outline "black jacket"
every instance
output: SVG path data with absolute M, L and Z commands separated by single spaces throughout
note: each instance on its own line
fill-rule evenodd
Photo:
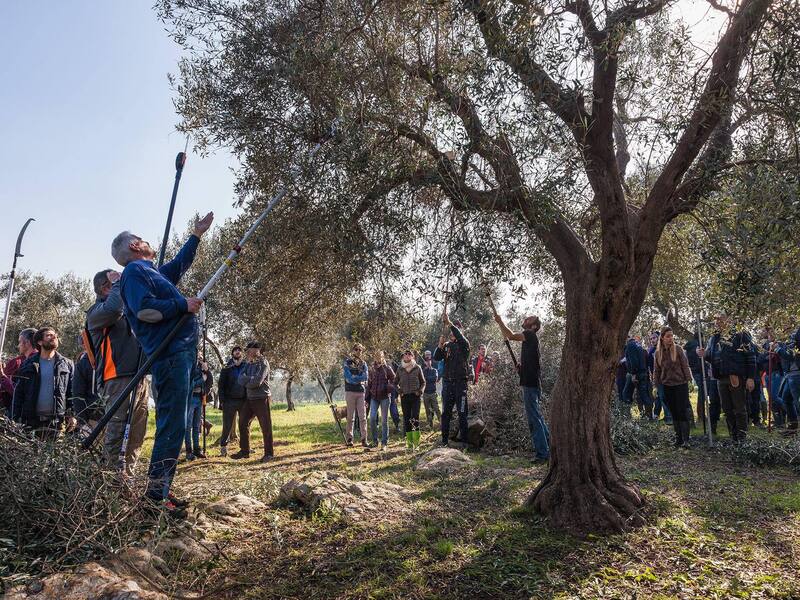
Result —
M 94 379 L 95 375 L 85 351 L 74 367 L 72 386 L 72 399 L 75 416 L 80 422 L 84 423 L 90 420 L 98 420 L 104 413 L 104 403 L 96 392 L 97 387 Z
M 458 328 L 451 324 L 451 331 L 456 339 L 454 342 L 448 342 L 443 348 L 437 347 L 433 356 L 434 360 L 444 360 L 444 370 L 443 379 L 447 381 L 454 381 L 469 380 L 471 376 L 470 353 L 470 346 L 469 342 Z
M 706 351 L 710 353 L 713 377 L 718 379 L 735 375 L 742 377 L 756 379 L 756 350 L 749 333 L 745 331 L 737 332 L 733 330 L 724 335 L 717 331 L 709 341 Z
M 12 405 L 12 419 L 30 427 L 38 427 L 40 423 L 36 408 L 40 384 L 40 354 L 35 354 L 26 361 L 14 375 L 16 385 Z M 74 370 L 73 362 L 57 352 L 54 355 L 54 417 L 62 419 L 67 410 L 72 408 L 72 382 Z
M 244 361 L 237 368 L 232 361 L 229 361 L 227 365 L 221 370 L 218 380 L 218 395 L 220 403 L 228 401 L 242 401 L 246 399 L 246 388 L 238 382 L 238 377 L 244 370 Z

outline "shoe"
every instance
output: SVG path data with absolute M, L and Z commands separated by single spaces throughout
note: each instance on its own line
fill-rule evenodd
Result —
M 221 446 L 220 449 L 220 457 L 226 457 L 227 455 L 227 447 L 225 446 Z
M 186 457 L 186 461 L 190 461 L 188 462 L 194 461 L 197 457 L 193 454 L 187 454 Z
M 369 443 L 365 440 L 362 440 L 361 442 L 361 446 L 366 449 L 369 449 L 370 447 Z
M 549 464 L 549 456 L 548 458 L 538 457 L 539 456 L 532 458 L 532 464 L 535 465 Z
M 353 447 L 354 445 L 353 440 L 351 439 L 347 439 L 346 445 L 349 447 Z
M 243 459 L 247 459 L 251 456 L 249 452 L 245 452 L 240 450 L 240 451 L 232 455 L 231 454 L 231 458 L 236 460 Z
M 274 456 L 270 455 L 265 455 L 261 458 L 260 462 L 263 463 L 267 463 L 273 460 L 274 458 Z
M 201 451 L 196 451 L 192 454 L 198 459 L 206 459 L 207 457 L 208 456 Z
M 381 452 L 385 452 L 387 449 L 387 445 L 385 444 L 381 444 L 380 449 Z
M 421 432 L 418 430 L 416 430 L 412 432 L 412 444 L 415 450 L 419 449 Z
M 180 499 L 175 496 L 172 492 L 168 492 L 167 500 L 171 502 L 175 507 L 182 508 L 188 507 L 190 503 L 188 500 Z
M 407 450 L 412 450 L 414 445 L 413 440 L 413 432 L 409 431 L 407 432 L 406 433 L 406 444 Z
M 143 512 L 152 518 L 157 519 L 164 514 L 168 519 L 183 520 L 188 516 L 188 512 L 185 507 L 177 505 L 172 501 L 169 498 L 162 500 L 145 496 L 141 505 Z

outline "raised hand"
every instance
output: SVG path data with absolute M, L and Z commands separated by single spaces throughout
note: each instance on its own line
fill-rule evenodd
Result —
M 210 212 L 201 219 L 198 219 L 195 223 L 193 232 L 197 237 L 201 237 L 210 227 L 213 221 L 214 217 L 213 212 Z

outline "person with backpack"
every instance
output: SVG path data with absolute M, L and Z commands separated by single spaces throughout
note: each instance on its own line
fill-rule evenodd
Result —
M 403 428 L 408 449 L 412 450 L 418 448 L 420 441 L 419 421 L 421 398 L 426 386 L 426 381 L 422 369 L 415 361 L 413 352 L 409 349 L 403 352 L 400 366 L 396 374 L 395 382 L 400 396 L 403 419 Z
M 85 332 L 83 338 L 86 360 L 93 366 L 95 377 L 95 388 L 107 408 L 113 402 L 138 371 L 141 349 L 125 315 L 120 285 L 121 274 L 111 269 L 105 269 L 95 274 L 92 282 L 97 301 L 86 311 Z M 116 411 L 106 427 L 103 443 L 105 458 L 109 465 L 120 469 L 123 476 L 129 478 L 133 477 L 146 434 L 148 418 L 148 383 L 144 379 L 135 391 Z M 129 415 L 130 425 L 123 466 L 119 459 Z
M 665 325 L 660 332 L 656 350 L 654 356 L 653 383 L 662 386 L 665 405 L 669 408 L 675 432 L 675 447 L 687 447 L 690 433 L 690 418 L 692 409 L 689 400 L 689 391 L 688 384 L 692 379 L 692 374 L 684 349 L 675 343 L 673 329 Z
M 727 315 L 721 314 L 716 319 L 716 330 L 705 349 L 697 349 L 698 356 L 711 362 L 713 376 L 716 380 L 722 410 L 725 414 L 727 426 L 732 440 L 740 443 L 746 439 L 748 426 L 748 416 L 747 393 L 755 390 L 756 364 L 756 355 L 750 334 L 744 330 L 733 327 Z
M 240 376 L 244 370 L 242 350 L 240 346 L 235 346 L 231 351 L 231 358 L 219 374 L 218 383 L 218 396 L 222 411 L 222 433 L 220 439 L 220 456 L 227 457 L 227 446 L 236 423 L 236 415 L 240 413 L 243 405 L 246 400 L 246 388 L 238 382 Z
M 463 335 L 460 322 L 451 322 L 446 311 L 442 315 L 443 324 L 450 329 L 449 340 L 442 336 L 432 358 L 436 360 L 444 361 L 444 380 L 447 384 L 443 388 L 443 407 L 441 424 L 442 446 L 449 446 L 450 424 L 454 407 L 458 414 L 460 442 L 466 444 L 468 440 L 468 408 L 467 389 L 468 383 L 472 378 L 472 371 L 470 363 L 470 343 Z

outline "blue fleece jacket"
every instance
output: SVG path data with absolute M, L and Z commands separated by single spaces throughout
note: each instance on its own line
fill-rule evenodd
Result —
M 632 375 L 638 375 L 647 371 L 647 362 L 645 352 L 643 348 L 634 338 L 630 338 L 626 344 L 624 352 L 625 362 L 625 366 L 628 373 Z
M 146 354 L 151 355 L 182 316 L 189 311 L 186 300 L 176 286 L 180 279 L 192 264 L 200 239 L 192 234 L 173 260 L 165 264 L 157 271 L 152 261 L 139 260 L 129 263 L 123 271 L 120 283 L 121 292 L 125 305 L 125 314 L 132 329 Z M 191 318 L 182 327 L 162 354 L 161 358 L 183 351 L 196 349 L 198 337 L 196 318 Z

